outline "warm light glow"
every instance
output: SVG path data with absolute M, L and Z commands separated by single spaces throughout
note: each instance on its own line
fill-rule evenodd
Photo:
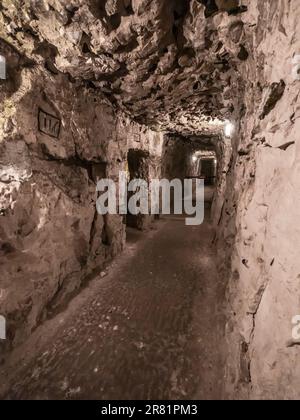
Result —
M 231 137 L 234 131 L 234 124 L 227 120 L 225 123 L 224 128 L 224 132 L 226 137 Z
M 198 158 L 196 155 L 193 155 L 192 158 L 192 160 L 194 163 L 197 162 Z

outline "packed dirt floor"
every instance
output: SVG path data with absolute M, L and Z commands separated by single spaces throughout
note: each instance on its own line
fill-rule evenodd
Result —
M 222 388 L 224 373 L 224 323 L 223 308 L 224 282 L 218 278 L 212 242 L 214 234 L 207 209 L 206 222 L 197 227 L 186 226 L 183 217 L 172 216 L 161 218 L 147 234 L 129 228 L 125 252 L 100 276 L 92 281 L 84 291 L 74 299 L 65 310 L 37 329 L 25 346 L 14 351 L 7 365 L 2 370 L 2 397 L 9 399 L 209 399 L 222 398 Z

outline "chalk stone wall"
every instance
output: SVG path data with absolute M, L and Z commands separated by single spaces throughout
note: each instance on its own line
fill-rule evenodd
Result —
M 127 150 L 139 138 L 134 147 L 147 150 L 157 164 L 151 166 L 151 173 L 156 170 L 160 152 L 160 137 L 115 111 L 109 101 L 99 94 L 61 74 L 51 74 L 38 66 L 24 65 L 22 56 L 5 44 L 5 50 L 8 62 L 8 79 L 1 82 L 0 121 L 0 314 L 6 317 L 8 339 L 0 344 L 3 354 L 26 339 L 37 325 L 57 311 L 68 300 L 85 285 L 90 277 L 99 273 L 106 263 L 122 251 L 125 241 L 125 226 L 123 217 L 116 215 L 100 216 L 96 210 L 96 180 L 106 177 L 118 180 L 119 170 L 126 170 Z
M 293 59 L 300 51 L 299 24 L 300 5 L 298 1 L 273 0 L 269 1 L 244 1 L 249 10 L 241 15 L 243 32 L 241 40 L 251 54 L 239 67 L 241 93 L 235 104 L 236 114 L 236 132 L 232 142 L 233 156 L 229 164 L 226 178 L 223 210 L 219 224 L 222 240 L 220 244 L 221 260 L 229 270 L 227 297 L 229 303 L 227 328 L 225 336 L 228 344 L 228 358 L 226 378 L 226 395 L 235 398 L 300 398 L 300 379 L 299 348 L 292 338 L 292 318 L 300 312 L 299 284 L 300 274 L 299 252 L 300 242 L 299 216 L 300 210 L 300 149 L 299 145 L 300 115 L 299 97 L 300 93 L 300 79 L 296 78 Z

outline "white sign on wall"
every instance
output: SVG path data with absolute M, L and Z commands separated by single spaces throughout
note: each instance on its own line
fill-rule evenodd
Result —
M 5 317 L 0 315 L 0 340 L 5 340 L 6 338 L 6 319 L 4 318 Z
M 293 317 L 292 321 L 293 327 L 294 325 L 292 332 L 292 336 L 293 340 L 297 341 L 300 340 L 300 315 L 297 315 Z
M 300 80 L 300 54 L 296 55 L 295 55 L 292 61 L 293 65 L 293 76 L 294 80 Z
M 0 55 L 0 79 L 6 79 L 6 60 L 4 56 Z

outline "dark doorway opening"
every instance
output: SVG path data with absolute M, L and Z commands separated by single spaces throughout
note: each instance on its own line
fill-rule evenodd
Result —
M 212 158 L 208 159 L 201 159 L 200 167 L 201 165 L 200 174 L 201 178 L 205 179 L 205 184 L 208 185 L 214 185 L 215 181 L 216 173 L 216 159 Z
M 150 157 L 148 152 L 142 150 L 130 149 L 128 153 L 127 161 L 128 165 L 127 169 L 128 177 L 128 183 L 134 179 L 141 179 L 149 182 L 149 161 Z M 140 230 L 144 230 L 146 222 L 147 215 L 138 214 L 138 215 L 131 214 L 128 207 L 126 218 L 126 223 L 127 227 L 128 227 Z M 128 192 L 128 202 L 135 192 Z

